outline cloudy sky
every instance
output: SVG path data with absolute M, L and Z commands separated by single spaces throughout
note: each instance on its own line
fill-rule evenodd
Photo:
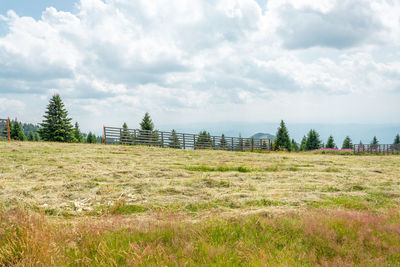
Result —
M 60 93 L 73 120 L 79 121 L 83 129 L 99 131 L 103 124 L 117 126 L 125 121 L 135 128 L 145 111 L 149 112 L 159 125 L 205 125 L 209 123 L 273 123 L 283 119 L 289 123 L 327 123 L 400 124 L 400 0 L 394 0 L 336 0 L 179 0 L 82 0 L 78 1 L 56 0 L 0 0 L 0 117 L 14 117 L 27 122 L 40 122 L 48 99 L 55 93 Z

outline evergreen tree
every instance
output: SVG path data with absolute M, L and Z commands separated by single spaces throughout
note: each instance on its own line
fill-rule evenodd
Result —
M 239 135 L 238 150 L 241 151 L 243 150 L 244 146 L 243 138 L 242 137 L 240 133 Z
M 372 141 L 371 141 L 370 145 L 372 149 L 376 149 L 377 148 L 379 143 L 376 136 L 374 136 Z
M 34 136 L 32 132 L 29 132 L 27 139 L 29 141 L 34 141 Z
M 87 136 L 86 141 L 88 143 L 97 143 L 97 139 L 95 135 L 90 132 L 89 133 Z
M 307 135 L 306 150 L 312 150 L 319 149 L 321 146 L 321 142 L 319 136 L 319 135 L 315 130 L 311 129 Z
M 141 130 L 153 131 L 154 129 L 154 125 L 152 121 L 148 112 L 146 112 L 143 118 L 141 123 L 140 124 Z
M 283 120 L 282 120 L 276 134 L 276 137 L 275 150 L 284 150 L 291 151 L 291 143 L 287 129 L 285 124 Z
M 196 142 L 195 144 L 195 148 L 201 149 L 210 148 L 212 147 L 211 135 L 207 131 L 204 131 L 200 132 Z
M 353 147 L 352 141 L 350 137 L 349 136 L 345 136 L 347 137 L 345 138 L 342 146 L 342 149 L 352 149 Z
M 37 132 L 35 132 L 34 137 L 34 141 L 39 141 L 40 140 L 39 135 Z
M 220 143 L 219 145 L 220 149 L 226 149 L 227 147 L 227 142 L 225 138 L 225 136 L 223 133 L 221 136 Z
M 394 144 L 393 142 L 394 145 L 399 145 L 400 143 L 400 134 L 397 134 L 394 140 Z
M 181 148 L 180 141 L 178 136 L 175 130 L 173 129 L 171 133 L 171 137 L 170 135 L 168 142 L 168 147 L 173 148 Z
M 75 140 L 73 132 L 73 127 L 71 123 L 71 119 L 68 117 L 68 113 L 64 106 L 63 102 L 58 94 L 55 94 L 50 100 L 45 113 L 43 122 L 39 125 L 41 126 L 38 131 L 40 135 L 41 139 L 46 141 L 67 142 L 72 142 Z
M 251 148 L 251 143 L 250 139 L 246 138 L 245 145 L 244 143 L 245 150 L 250 150 Z
M 336 146 L 336 144 L 335 144 L 333 136 L 332 135 L 330 136 L 329 137 L 325 146 L 323 147 L 330 148 L 335 148 Z
M 83 136 L 79 128 L 79 125 L 77 121 L 75 124 L 74 130 L 73 128 L 74 137 L 76 141 L 76 142 L 81 143 L 83 142 Z
M 21 123 L 18 122 L 16 118 L 14 121 L 10 122 L 10 133 L 11 139 L 16 140 L 22 141 L 26 140 L 26 137 L 23 131 L 23 129 Z
M 124 121 L 123 127 L 120 138 L 120 142 L 123 144 L 130 144 L 133 139 L 128 129 L 128 127 L 126 123 Z
M 293 138 L 291 142 L 292 144 L 292 151 L 296 151 L 295 152 L 299 151 L 299 147 L 297 143 Z
M 303 136 L 300 146 L 299 150 L 302 151 L 306 151 L 306 149 L 307 137 L 305 136 Z

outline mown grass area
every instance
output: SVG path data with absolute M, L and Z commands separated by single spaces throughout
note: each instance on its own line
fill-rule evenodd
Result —
M 18 265 L 83 266 L 144 266 L 207 265 L 222 266 L 277 265 L 290 266 L 319 265 L 396 266 L 400 261 L 400 156 L 341 155 L 305 153 L 255 153 L 200 150 L 190 151 L 150 147 L 20 142 L 0 142 L 0 266 Z

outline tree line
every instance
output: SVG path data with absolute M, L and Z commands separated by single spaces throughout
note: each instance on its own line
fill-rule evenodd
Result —
M 338 149 L 338 147 L 336 144 L 332 135 L 330 135 L 325 145 L 320 138 L 320 136 L 316 130 L 312 129 L 302 139 L 300 145 L 293 139 L 290 139 L 288 131 L 284 121 L 282 120 L 278 128 L 274 142 L 273 146 L 273 150 L 278 151 L 307 151 L 321 149 L 321 148 Z M 348 136 L 346 136 L 340 149 L 353 149 L 353 144 L 352 139 Z M 370 143 L 371 147 L 378 146 L 379 142 L 376 136 L 374 136 Z M 393 144 L 398 146 L 400 143 L 400 136 L 398 133 L 395 137 Z M 363 145 L 361 141 L 360 140 L 360 145 Z

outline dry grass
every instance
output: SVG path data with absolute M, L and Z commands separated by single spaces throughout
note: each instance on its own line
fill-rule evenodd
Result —
M 400 197 L 400 156 L 355 156 L 273 153 L 268 154 L 215 151 L 188 151 L 147 147 L 21 142 L 0 142 L 0 203 L 7 207 L 23 206 L 35 210 L 45 210 L 47 215 L 63 215 L 67 216 L 88 215 L 97 215 L 121 211 L 125 214 L 132 213 L 153 213 L 161 211 L 190 212 L 197 216 L 211 212 L 225 213 L 298 210 L 313 206 L 341 207 L 360 210 L 374 210 L 398 205 Z M 113 205 L 125 205 L 129 207 L 118 209 Z
M 400 156 L 377 156 L 327 155 L 304 153 L 249 153 L 199 150 L 191 151 L 146 147 L 22 142 L 0 142 L 0 266 L 32 266 L 37 265 L 68 266 L 197 266 L 201 265 L 226 266 L 283 266 L 397 266 L 400 261 Z

